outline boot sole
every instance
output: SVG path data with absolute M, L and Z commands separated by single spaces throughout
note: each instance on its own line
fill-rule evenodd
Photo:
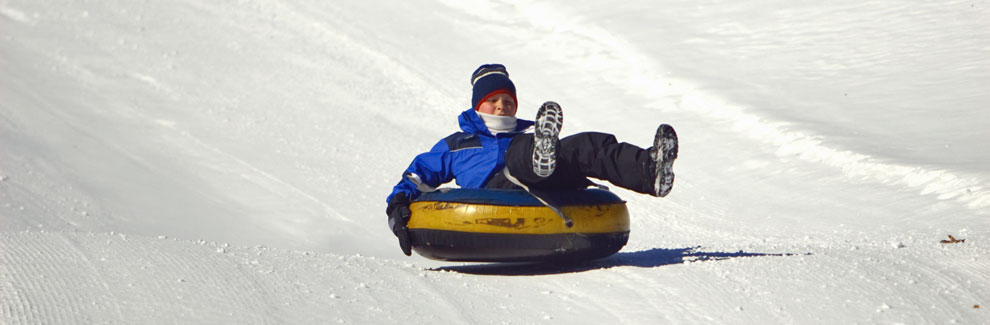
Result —
M 658 127 L 654 141 L 655 155 L 654 159 L 656 164 L 654 186 L 654 192 L 657 196 L 662 197 L 668 195 L 672 188 L 674 180 L 674 173 L 672 170 L 672 166 L 678 154 L 678 141 L 676 133 L 671 125 L 663 124 Z
M 551 175 L 555 169 L 557 157 L 557 148 L 559 144 L 559 134 L 562 127 L 563 118 L 561 107 L 556 102 L 549 101 L 540 106 L 536 119 L 536 124 L 534 135 L 534 145 L 532 157 L 532 164 L 534 173 L 540 177 L 547 177 Z

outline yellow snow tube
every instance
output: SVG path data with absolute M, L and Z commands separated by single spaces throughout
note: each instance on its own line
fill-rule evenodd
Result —
M 424 193 L 409 205 L 412 213 L 409 225 L 410 237 L 414 251 L 425 257 L 439 260 L 458 261 L 512 262 L 535 261 L 567 262 L 603 258 L 618 252 L 628 241 L 629 229 L 629 215 L 624 201 L 608 191 L 596 189 L 571 190 L 552 193 L 554 201 L 573 222 L 571 227 L 567 226 L 562 217 L 527 192 L 519 190 L 465 189 L 451 189 L 436 192 Z

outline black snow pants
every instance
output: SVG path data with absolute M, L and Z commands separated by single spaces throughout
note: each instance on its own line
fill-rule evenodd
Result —
M 619 144 L 614 135 L 600 132 L 584 132 L 562 138 L 559 143 L 557 165 L 553 174 L 547 177 L 540 177 L 535 174 L 532 167 L 533 134 L 523 134 L 515 137 L 506 153 L 506 166 L 510 174 L 529 187 L 545 189 L 578 189 L 585 188 L 592 184 L 587 177 L 605 180 L 617 186 L 648 195 L 652 192 L 653 182 L 652 172 L 650 168 L 651 159 L 648 150 L 624 142 Z M 516 187 L 500 172 L 490 179 L 485 187 L 492 188 L 511 188 Z

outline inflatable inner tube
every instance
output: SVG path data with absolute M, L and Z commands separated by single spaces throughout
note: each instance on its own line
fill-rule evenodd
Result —
M 413 249 L 419 254 L 430 259 L 450 261 L 499 262 L 531 262 L 535 261 L 568 262 L 604 258 L 617 252 L 628 242 L 629 228 L 629 215 L 624 201 L 609 191 L 597 189 L 568 190 L 553 193 L 563 210 L 574 222 L 572 227 L 566 227 L 562 218 L 530 194 L 521 190 L 479 189 L 447 189 L 423 194 L 410 204 L 412 215 L 408 225 Z

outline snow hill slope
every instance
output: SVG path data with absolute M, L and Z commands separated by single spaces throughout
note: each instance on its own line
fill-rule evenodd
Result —
M 487 1 L 275 2 L 258 0 L 145 2 L 110 0 L 85 2 L 0 0 L 0 323 L 182 322 L 187 323 L 413 322 L 526 323 L 834 323 L 986 323 L 990 291 L 990 153 L 987 149 L 990 96 L 990 4 L 983 1 L 915 2 L 889 0 L 818 3 L 702 1 L 596 3 L 591 1 Z M 469 105 L 469 73 L 481 63 L 506 63 L 519 91 L 522 118 L 547 99 L 561 103 L 567 114 L 564 134 L 595 130 L 614 133 L 620 140 L 647 146 L 658 123 L 674 124 L 682 141 L 674 192 L 662 200 L 615 189 L 628 203 L 633 219 L 630 243 L 616 256 L 574 268 L 446 263 L 402 255 L 385 224 L 384 198 L 411 158 L 457 128 L 456 115 Z M 950 235 L 967 241 L 943 245 Z

